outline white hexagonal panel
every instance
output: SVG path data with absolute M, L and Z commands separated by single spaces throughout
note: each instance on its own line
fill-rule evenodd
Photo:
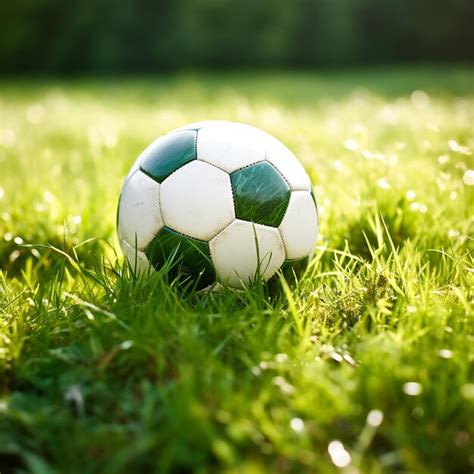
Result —
M 266 159 L 276 167 L 288 182 L 292 190 L 302 190 L 309 191 L 311 188 L 311 183 L 309 177 L 301 163 L 289 149 L 281 142 L 270 135 L 266 133 L 267 137 L 265 148 L 266 150 Z
M 140 273 L 145 273 L 152 270 L 152 268 L 148 261 L 146 255 L 142 252 L 136 249 L 125 240 L 123 239 L 121 242 L 121 247 L 124 254 L 130 264 L 133 271 Z
M 197 142 L 197 159 L 209 163 L 229 173 L 249 165 L 256 163 L 265 159 L 265 153 L 264 140 L 259 138 L 250 128 L 244 127 L 240 124 L 234 124 L 230 122 L 227 124 L 223 124 L 206 126 L 198 131 Z
M 279 228 L 286 251 L 286 258 L 291 259 L 296 259 L 309 256 L 314 251 L 318 230 L 318 224 L 316 207 L 310 192 L 304 191 L 295 191 L 291 193 L 289 204 L 287 210 Z
M 123 184 L 127 183 L 127 182 L 138 169 L 139 171 L 141 160 L 141 156 L 143 155 L 140 155 L 133 164 L 125 178 L 123 182 Z
M 160 190 L 160 185 L 142 172 L 137 170 L 123 186 L 119 205 L 118 228 L 120 238 L 125 240 L 134 246 L 136 245 L 138 250 L 144 250 L 145 248 L 163 226 L 160 210 L 159 196 Z
M 192 161 L 173 173 L 162 183 L 160 196 L 162 214 L 165 225 L 176 231 L 191 237 L 208 241 L 234 219 L 235 215 L 231 184 L 229 175 L 223 171 L 206 163 L 198 161 Z
M 270 227 L 236 219 L 210 242 L 211 257 L 220 280 L 233 287 L 240 287 L 253 279 L 256 275 L 259 259 L 261 276 L 266 280 L 270 278 L 278 270 L 285 260 L 285 251 L 278 230 Z

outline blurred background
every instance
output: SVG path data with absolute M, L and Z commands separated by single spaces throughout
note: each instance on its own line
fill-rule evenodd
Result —
M 0 17 L 2 21 L 0 32 L 0 73 L 72 74 L 77 73 L 139 73 L 198 69 L 345 67 L 363 65 L 420 62 L 471 62 L 474 58 L 474 0 L 452 0 L 448 3 L 440 0 L 173 0 L 15 0 L 0 2 Z

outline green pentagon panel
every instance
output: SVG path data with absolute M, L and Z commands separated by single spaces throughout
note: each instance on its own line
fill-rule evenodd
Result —
M 273 165 L 266 161 L 238 170 L 230 174 L 234 197 L 236 218 L 270 226 L 276 227 L 280 224 L 286 211 L 290 198 L 290 189 L 287 183 Z
M 185 277 L 191 277 L 196 280 L 199 279 L 198 288 L 204 287 L 212 283 L 215 279 L 215 274 L 210 255 L 209 246 L 207 242 L 189 237 L 174 231 L 168 227 L 164 227 L 146 248 L 145 253 L 149 261 L 155 268 L 159 268 L 170 260 L 172 267 L 170 272 L 173 277 L 180 273 Z
M 182 166 L 191 161 L 196 159 L 196 141 L 197 133 L 194 129 L 175 132 L 167 135 L 155 143 L 147 153 L 141 164 L 141 170 L 151 178 L 160 183 L 164 181 L 168 176 Z

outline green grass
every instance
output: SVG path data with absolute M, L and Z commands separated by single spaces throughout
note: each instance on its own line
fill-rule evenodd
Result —
M 473 215 L 474 192 L 466 170 L 474 168 L 474 70 L 467 68 L 371 70 L 350 73 L 186 75 L 149 79 L 47 81 L 3 79 L 0 90 L 0 472 L 76 473 L 154 472 L 317 473 L 466 473 L 474 470 L 474 428 Z M 214 117 L 247 122 L 267 130 L 290 146 L 311 174 L 320 210 L 321 234 L 314 259 L 301 281 L 268 288 L 256 284 L 244 292 L 195 293 L 183 290 L 162 271 L 145 280 L 134 278 L 122 264 L 114 229 L 117 199 L 123 177 L 139 152 L 158 135 L 185 123 Z

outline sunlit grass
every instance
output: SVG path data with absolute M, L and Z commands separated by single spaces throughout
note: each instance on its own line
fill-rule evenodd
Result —
M 0 93 L 0 471 L 27 469 L 34 472 L 216 471 L 233 472 L 471 472 L 474 468 L 474 328 L 472 306 L 473 261 L 474 73 L 470 69 L 371 71 L 353 73 L 184 76 L 142 80 L 2 81 Z M 244 292 L 195 293 L 170 280 L 165 270 L 142 280 L 123 268 L 114 229 L 117 199 L 122 180 L 138 153 L 158 135 L 188 122 L 218 118 L 246 122 L 265 129 L 286 143 L 301 159 L 312 178 L 320 212 L 321 230 L 316 255 L 300 282 L 276 281 L 266 289 L 257 284 Z

